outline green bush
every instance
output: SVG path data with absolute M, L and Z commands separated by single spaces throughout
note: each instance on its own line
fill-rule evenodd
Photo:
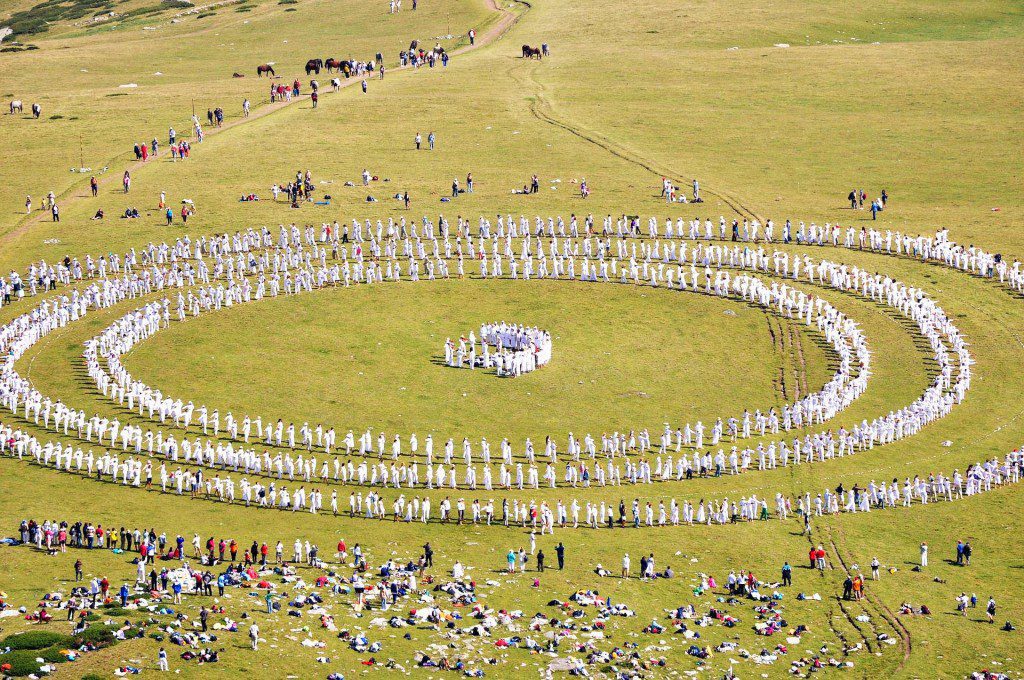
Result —
M 96 625 L 91 626 L 74 637 L 74 646 L 78 647 L 84 644 L 90 643 L 98 647 L 104 647 L 113 644 L 115 640 L 113 633 L 119 626 L 113 624 L 108 626 Z
M 38 652 L 33 650 L 17 650 L 6 654 L 0 655 L 0 664 L 10 664 L 10 669 L 4 672 L 6 676 L 15 677 L 24 677 L 33 674 L 42 675 L 39 669 L 43 665 L 35 660 L 40 656 Z
M 68 648 L 63 646 L 59 647 L 55 646 L 46 649 L 39 652 L 38 656 L 44 659 L 48 663 L 64 663 L 68 661 L 67 657 L 63 652 Z
M 72 644 L 72 638 L 54 631 L 42 630 L 34 630 L 8 636 L 0 643 L 0 647 L 9 647 L 13 650 L 40 650 L 54 646 L 68 646 Z

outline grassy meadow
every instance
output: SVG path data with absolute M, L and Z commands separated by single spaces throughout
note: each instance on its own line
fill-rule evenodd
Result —
M 777 3 L 690 1 L 675 3 L 425 0 L 389 15 L 387 2 L 250 0 L 183 15 L 152 0 L 97 5 L 125 15 L 112 21 L 56 20 L 43 31 L 13 38 L 38 49 L 0 52 L 0 97 L 42 103 L 43 116 L 0 115 L 0 272 L 25 272 L 30 262 L 127 250 L 177 238 L 262 227 L 402 219 L 517 216 L 647 215 L 851 224 L 916 234 L 949 227 L 953 239 L 1018 259 L 1024 254 L 1023 145 L 1024 4 L 999 0 Z M 972 499 L 821 519 L 808 540 L 796 520 L 671 529 L 561 530 L 537 540 L 551 565 L 558 540 L 566 545 L 566 570 L 503 575 L 506 551 L 530 546 L 530 529 L 389 522 L 254 509 L 101 482 L 2 457 L 0 461 L 0 536 L 14 536 L 21 519 L 64 519 L 228 539 L 316 543 L 333 572 L 351 574 L 334 556 L 337 540 L 361 544 L 372 562 L 415 559 L 429 540 L 439 583 L 457 560 L 469 567 L 485 607 L 522 611 L 520 636 L 534 613 L 565 617 L 547 602 L 594 588 L 637 614 L 609 620 L 603 636 L 565 638 L 557 654 L 582 657 L 581 643 L 638 654 L 644 677 L 787 677 L 792 662 L 817 655 L 853 664 L 818 671 L 829 677 L 962 678 L 982 668 L 1024 678 L 1019 635 L 984 623 L 984 602 L 996 598 L 999 620 L 1024 625 L 1020 491 L 1010 486 Z M 405 434 L 516 440 L 650 428 L 772 407 L 825 383 L 836 360 L 815 332 L 754 307 L 707 296 L 620 285 L 479 280 L 471 262 L 468 279 L 333 289 L 222 310 L 164 330 L 123 358 L 133 375 L 170 394 L 228 411 Z M 993 282 L 922 262 L 843 249 L 779 246 L 890 275 L 938 300 L 967 339 L 976 364 L 969 397 L 949 416 L 897 443 L 824 463 L 730 476 L 599 490 L 540 489 L 529 498 L 617 503 L 775 496 L 960 470 L 1019 446 L 1024 436 L 1022 299 Z M 338 630 L 363 631 L 383 649 L 357 653 L 309 613 L 267 615 L 249 589 L 231 588 L 219 602 L 241 632 L 220 634 L 221 661 L 202 665 L 178 658 L 183 648 L 150 638 L 125 641 L 57 667 L 55 677 L 109 676 L 126 664 L 153 675 L 161 644 L 183 677 L 222 678 L 261 672 L 267 678 L 375 677 L 398 672 L 429 679 L 459 674 L 413 667 L 414 653 L 461 657 L 493 678 L 543 674 L 553 654 L 494 647 L 494 638 L 452 635 L 450 628 L 391 628 L 370 623 L 422 604 L 402 600 L 388 613 L 354 610 L 352 594 L 324 594 Z M 863 298 L 798 283 L 858 321 L 874 354 L 867 392 L 826 427 L 848 427 L 910 404 L 927 387 L 935 371 L 929 346 L 907 320 Z M 131 417 L 97 392 L 85 373 L 81 344 L 137 305 L 137 300 L 95 313 L 36 344 L 15 366 L 43 393 L 104 417 Z M 440 366 L 444 341 L 497 319 L 536 324 L 554 336 L 552 365 L 516 381 Z M 6 603 L 33 608 L 46 592 L 70 590 L 75 558 L 82 557 L 87 576 L 107 576 L 115 588 L 136 574 L 125 554 L 75 551 L 50 557 L 29 547 L 0 547 L 0 590 Z M 729 570 L 749 570 L 772 582 L 788 559 L 796 581 L 779 602 L 789 629 L 807 626 L 799 643 L 756 635 L 753 601 L 729 602 L 723 590 L 695 593 L 702 572 L 722 582 Z M 255 66 L 272 61 L 282 83 L 309 82 L 301 66 L 312 57 L 367 58 L 384 53 L 387 75 L 332 91 L 325 73 L 316 110 L 307 97 L 272 106 Z M 193 106 L 204 124 L 207 108 L 224 107 L 227 125 L 193 146 L 191 159 L 134 161 L 132 143 L 190 135 Z M 738 625 L 700 627 L 698 641 L 674 633 L 665 611 L 687 604 L 736 616 Z M 308 169 L 328 206 L 273 202 L 269 187 Z M 673 580 L 597 578 L 598 563 L 617 574 L 624 552 L 674 568 Z M 397 70 L 397 54 L 414 39 L 455 52 L 447 67 Z M 839 600 L 845 575 L 863 571 L 875 556 L 884 570 L 859 602 Z M 668 205 L 658 196 L 664 175 L 686 188 L 699 178 L 705 203 Z M 876 223 L 844 199 L 853 188 L 892 197 Z M 163 191 L 173 207 L 194 200 L 196 216 L 168 227 L 157 205 Z M 102 619 L 147 621 L 147 636 L 171 616 L 119 611 Z M 809 546 L 825 545 L 831 566 L 821 574 L 804 567 Z M 635 666 L 622 659 L 587 666 L 592 676 L 611 678 Z M 957 539 L 971 540 L 975 556 L 970 568 L 949 563 Z M 476 190 L 444 203 L 452 180 L 472 173 Z M 0 638 L 39 627 L 14 616 L 0 619 Z M 257 621 L 266 642 L 249 651 L 242 614 Z M 958 617 L 953 598 L 961 592 L 977 594 L 980 607 Z M 551 58 L 523 60 L 519 45 L 549 43 Z M 50 190 L 59 197 L 61 223 L 37 210 Z M 189 596 L 179 610 L 194 620 L 209 598 Z M 0 10 L 0 26 L 34 3 L 12 1 Z M 770 664 L 746 658 L 779 645 L 789 648 Z M 904 602 L 930 607 L 931 616 L 897 616 Z M 921 541 L 932 546 L 930 567 L 914 572 Z M 413 137 L 436 133 L 436 150 L 415 151 Z M 3 323 L 35 304 L 27 300 L 0 309 Z M 464 498 L 522 499 L 516 492 L 465 493 Z M 737 645 L 699 660 L 689 647 Z M 514 194 L 536 173 L 540 194 Z M 654 618 L 669 625 L 662 635 L 641 632 Z M 5 411 L 0 420 L 45 433 Z M 138 220 L 117 219 L 128 206 L 142 211 Z M 130 194 L 119 187 L 125 169 L 133 174 Z M 102 180 L 98 198 L 87 189 L 92 174 Z M 328 483 L 343 504 L 352 489 Z M 594 192 L 584 201 L 577 190 L 584 177 Z M 451 493 L 415 490 L 436 502 Z M 380 178 L 363 188 L 363 169 Z M 324 570 L 300 568 L 310 582 Z M 299 590 L 270 577 L 289 596 Z M 393 197 L 407 190 L 410 209 Z M 592 606 L 576 623 L 592 623 Z

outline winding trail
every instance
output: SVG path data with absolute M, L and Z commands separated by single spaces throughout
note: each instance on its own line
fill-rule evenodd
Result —
M 452 57 L 483 48 L 498 41 L 506 35 L 532 5 L 524 0 L 513 0 L 524 9 L 518 12 L 499 6 L 498 0 L 485 0 L 487 5 L 500 16 L 477 36 L 473 45 L 465 45 L 449 52 Z M 264 118 L 283 109 L 301 102 L 310 101 L 307 94 L 289 100 L 267 103 L 251 111 L 249 116 L 231 120 L 218 127 L 212 127 L 204 131 L 204 138 L 222 134 L 246 123 Z M 44 221 L 50 214 L 48 210 L 35 210 L 32 214 L 23 216 L 9 232 L 0 237 L 0 246 L 7 244 L 25 233 L 34 225 Z M 87 180 L 83 174 L 81 181 L 73 183 L 55 197 L 63 213 L 67 206 L 90 196 Z M 144 161 L 134 159 L 124 166 L 131 173 L 155 161 L 169 156 L 169 146 Z M 122 174 L 113 173 L 97 178 L 100 188 L 120 184 Z M 342 81 L 341 90 L 361 83 L 361 78 L 353 76 Z M 116 163 L 124 154 L 119 154 L 102 163 L 106 168 Z M 389 73 L 412 70 L 411 65 L 390 68 Z M 335 93 L 322 87 L 320 97 Z M 190 139 L 187 135 L 182 135 L 180 139 Z M 193 146 L 193 152 L 202 149 Z

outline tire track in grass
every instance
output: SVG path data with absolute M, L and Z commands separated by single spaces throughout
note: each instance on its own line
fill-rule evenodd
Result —
M 592 144 L 620 159 L 638 166 L 659 177 L 665 177 L 680 185 L 690 182 L 694 178 L 683 178 L 687 181 L 680 180 L 682 174 L 661 166 L 656 161 L 644 157 L 613 140 L 592 130 L 587 129 L 559 117 L 555 114 L 550 101 L 545 95 L 546 87 L 535 78 L 536 65 L 521 69 L 517 63 L 510 71 L 510 75 L 526 89 L 534 93 L 530 99 L 529 109 L 532 115 L 544 122 L 559 128 Z M 766 220 L 753 209 L 746 206 L 740 199 L 724 190 L 702 186 L 702 192 L 720 199 L 736 213 L 741 216 L 756 219 L 763 224 Z
M 869 616 L 873 613 L 886 622 L 891 629 L 895 632 L 901 643 L 903 652 L 902 657 L 893 674 L 901 672 L 909 659 L 913 649 L 912 638 L 910 632 L 899 619 L 881 599 L 864 589 L 864 598 L 860 601 L 863 609 Z M 829 542 L 833 551 L 843 570 L 850 579 L 854 577 L 844 557 L 839 544 L 845 545 L 845 536 L 840 526 L 834 530 L 831 522 L 828 526 L 829 532 Z M 851 622 L 860 632 L 860 628 L 851 618 Z M 871 605 L 873 611 L 863 604 L 865 602 Z M 872 625 L 874 629 L 877 641 L 877 629 Z M 835 536 L 838 532 L 838 542 Z M 870 642 L 867 649 L 871 649 Z

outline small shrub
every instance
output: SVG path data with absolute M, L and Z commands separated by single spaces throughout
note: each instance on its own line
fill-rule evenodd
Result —
M 198 14 L 196 18 L 198 19 L 207 18 L 205 17 L 215 16 L 216 12 L 205 12 Z
M 116 625 L 106 626 L 99 626 L 93 625 L 74 637 L 74 646 L 77 647 L 83 644 L 90 643 L 98 647 L 104 647 L 113 644 L 115 640 L 113 632 L 117 627 Z
M 48 663 L 54 664 L 67 662 L 68 658 L 62 652 L 68 648 L 66 647 L 58 647 L 54 646 L 38 652 L 38 656 Z
M 44 675 L 39 671 L 41 664 L 35 660 L 40 654 L 34 650 L 17 650 L 0 656 L 0 664 L 10 664 L 10 669 L 5 671 L 5 675 L 11 677 L 25 677 L 33 674 L 40 675 Z
M 13 650 L 39 650 L 58 645 L 69 646 L 72 642 L 70 637 L 53 631 L 41 630 L 35 630 L 7 636 L 0 645 L 4 647 L 9 647 Z

